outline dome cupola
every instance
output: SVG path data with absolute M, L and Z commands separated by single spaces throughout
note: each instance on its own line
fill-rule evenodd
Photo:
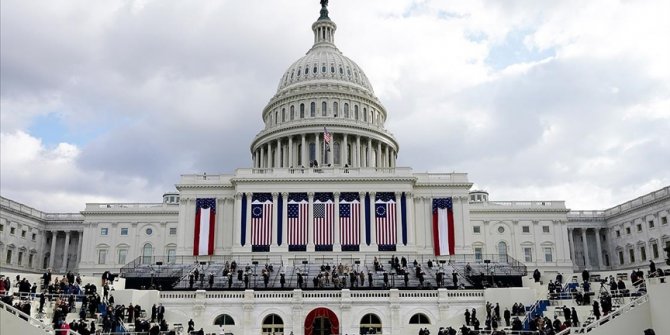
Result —
M 280 80 L 276 93 L 263 110 L 264 128 L 250 145 L 255 168 L 283 168 L 309 166 L 311 162 L 321 166 L 376 167 L 394 167 L 398 149 L 397 140 L 383 127 L 388 113 L 376 96 L 368 79 L 363 70 L 336 47 L 334 37 L 337 25 L 329 18 L 328 0 L 321 0 L 320 17 L 311 25 L 314 35 L 313 44 L 306 54 L 289 66 Z

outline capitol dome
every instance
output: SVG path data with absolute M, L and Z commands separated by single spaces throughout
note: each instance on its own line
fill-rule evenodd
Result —
M 265 126 L 257 135 L 250 146 L 254 167 L 262 169 L 295 167 L 316 164 L 323 166 L 360 168 L 394 168 L 399 146 L 392 134 L 386 130 L 384 126 L 387 116 L 386 110 L 376 96 L 370 82 L 362 69 L 335 46 L 334 37 L 337 26 L 328 16 L 327 1 L 323 2 L 319 17 L 312 25 L 314 35 L 313 44 L 306 54 L 290 65 L 281 78 L 276 92 L 263 110 L 262 116 Z

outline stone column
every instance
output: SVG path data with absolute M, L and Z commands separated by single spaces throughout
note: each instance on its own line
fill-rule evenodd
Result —
M 83 231 L 78 231 L 78 239 L 77 258 L 77 268 L 79 268 L 79 263 L 81 262 L 82 254 L 83 235 Z
M 277 191 L 272 193 L 273 208 L 271 230 L 271 244 L 272 248 L 277 247 L 278 245 L 277 237 L 278 217 L 278 195 Z
M 582 237 L 583 251 L 585 263 L 584 265 L 587 269 L 591 269 L 592 266 L 591 266 L 588 249 L 586 239 L 586 228 L 582 228 Z
M 340 192 L 333 192 L 334 200 L 334 212 L 333 235 L 333 252 L 337 252 L 341 251 L 340 230 L 340 225 L 339 204 Z
M 314 192 L 308 192 L 308 242 L 307 251 L 314 251 L 314 231 L 313 226 L 314 228 L 313 217 L 313 208 L 314 196 Z
M 353 166 L 360 167 L 358 168 L 362 167 L 360 156 L 361 156 L 360 140 L 360 136 L 358 134 L 356 137 L 355 156 L 355 165 Z
M 301 154 L 300 165 L 302 166 L 309 165 L 307 164 L 306 163 L 306 143 L 305 134 L 302 134 L 301 137 Z
M 574 267 L 575 262 L 576 262 L 574 238 L 573 239 L 574 233 L 574 229 L 570 228 L 568 228 L 568 240 L 570 252 L 570 256 L 571 262 L 573 265 Z
M 376 155 L 375 166 L 378 167 L 384 167 L 382 156 L 382 152 L 381 143 L 380 141 L 377 141 L 377 146 Z
M 370 138 L 368 138 L 367 150 L 366 157 L 366 167 L 373 167 L 372 160 L 372 139 Z
M 315 139 L 315 159 L 319 164 L 320 167 L 323 164 L 321 154 L 321 146 L 320 142 L 319 133 L 315 133 L 314 135 Z
M 340 165 L 343 166 L 346 164 L 351 165 L 348 163 L 350 163 L 348 159 L 349 158 L 348 141 L 348 136 L 345 134 L 343 134 L 343 145 L 340 152 L 341 154 Z
M 402 192 L 395 192 L 396 202 L 396 246 L 401 245 L 402 245 Z
M 68 253 L 71 231 L 66 231 L 66 235 L 64 248 L 63 261 L 62 266 L 63 272 L 67 272 L 67 265 Z
M 371 246 L 375 249 L 377 249 L 377 243 L 376 222 L 376 216 L 375 205 L 376 192 L 369 192 L 370 194 L 370 222 L 371 230 L 370 228 L 371 234 Z
M 275 157 L 276 161 L 275 162 L 274 167 L 279 168 L 283 167 L 282 166 L 281 157 L 281 141 L 282 140 L 278 139 L 276 141 L 276 148 Z
M 245 239 L 245 246 L 250 245 L 251 237 L 251 212 L 252 194 L 253 193 L 250 192 L 246 193 L 247 201 L 245 226 L 246 230 Z M 248 250 L 251 250 L 250 246 Z
M 54 268 L 55 252 L 57 237 L 57 231 L 51 231 L 52 236 L 51 241 L 50 257 L 49 262 L 49 267 L 53 272 Z
M 264 168 L 265 166 L 265 158 L 264 160 L 265 150 L 264 148 L 261 144 L 260 149 L 259 164 L 259 168 Z
M 282 192 L 282 201 L 283 199 L 282 206 L 282 245 L 281 245 L 279 250 L 288 252 L 287 233 L 288 227 L 287 222 L 288 222 L 287 218 L 287 214 L 288 192 Z
M 241 224 L 240 226 L 241 220 L 241 193 L 236 193 L 234 196 L 234 208 L 232 230 L 233 228 L 234 237 L 233 246 L 237 247 L 241 247 Z
M 391 160 L 389 154 L 389 146 L 387 145 L 383 146 L 385 147 L 384 163 L 384 167 L 391 167 L 391 163 L 390 162 Z
M 602 256 L 601 239 L 600 232 L 601 228 L 596 228 L 595 231 L 596 243 L 598 255 L 598 269 L 602 270 L 604 266 Z
M 294 166 L 293 147 L 293 137 L 291 136 L 289 136 L 288 141 L 288 167 L 292 167 Z

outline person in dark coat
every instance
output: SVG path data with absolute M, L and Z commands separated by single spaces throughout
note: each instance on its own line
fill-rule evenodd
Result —
M 510 327 L 511 313 L 509 309 L 507 307 L 504 312 L 504 316 L 505 322 L 506 327 Z
M 588 270 L 586 269 L 584 269 L 582 273 L 582 278 L 584 282 L 588 282 L 590 277 L 590 274 Z
M 541 277 L 541 274 L 539 270 L 537 269 L 535 269 L 533 273 L 533 277 L 535 282 L 539 282 Z
M 654 262 L 652 261 L 654 260 L 650 260 L 649 269 L 650 267 L 650 273 L 653 274 L 656 272 L 656 266 Z
M 471 315 L 469 310 L 467 308 L 465 311 L 465 322 L 467 326 L 470 326 L 470 317 Z
M 455 270 L 452 274 L 452 280 L 454 284 L 455 287 L 458 287 L 458 275 L 456 271 Z
M 597 319 L 599 320 L 601 315 L 600 308 L 600 306 L 597 300 L 595 300 L 592 306 L 593 306 L 593 313 L 596 318 Z

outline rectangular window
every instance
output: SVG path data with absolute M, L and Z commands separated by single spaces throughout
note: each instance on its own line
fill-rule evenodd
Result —
M 476 248 L 474 248 L 475 258 L 476 261 L 482 261 L 482 248 L 478 247 Z
M 665 216 L 661 218 L 661 222 L 664 226 L 665 225 L 668 223 L 668 219 L 667 216 Z
M 621 232 L 618 230 L 616 230 L 616 237 L 619 238 L 621 237 Z
M 31 238 L 32 238 L 33 241 L 36 241 L 36 235 L 38 234 L 34 233 L 33 233 Z
M 641 261 L 645 261 L 647 259 L 646 254 L 646 249 L 643 245 L 640 249 L 641 259 Z
M 654 228 L 654 222 L 653 220 L 649 220 L 648 223 L 648 227 L 651 228 L 649 229 Z
M 172 235 L 176 235 L 177 233 L 177 228 L 170 228 L 169 230 L 169 234 Z
M 528 226 L 522 226 L 522 232 L 525 233 L 530 233 L 530 227 Z
M 30 254 L 29 256 L 28 267 L 31 268 L 33 267 L 34 254 Z
M 532 262 L 532 248 L 528 247 L 524 247 L 526 248 L 523 248 L 524 252 L 525 262 Z
M 15 227 L 11 227 L 10 230 L 10 234 L 13 235 L 15 234 L 15 229 L 16 231 Z
M 128 234 L 128 228 L 121 228 L 121 235 L 123 236 L 127 236 Z
M 631 234 L 631 228 L 629 227 L 624 228 L 626 229 L 626 234 L 629 235 Z
M 477 234 L 481 233 L 481 227 L 479 226 L 473 226 L 473 233 Z
M 0 232 L 3 232 L 4 230 L 4 225 L 2 224 L 0 224 Z
M 176 261 L 176 249 L 168 249 L 167 252 L 167 262 L 172 264 L 173 263 Z
M 22 264 L 23 254 L 25 254 L 21 251 L 19 251 L 18 254 L 18 261 L 17 263 L 20 267 Z
M 544 226 L 542 227 L 543 233 L 550 233 L 550 227 L 548 226 Z
M 652 246 L 652 253 L 653 259 L 657 259 L 659 256 L 658 245 L 655 243 L 653 243 Z
M 630 263 L 635 263 L 635 256 L 634 249 L 629 249 L 629 257 Z
M 126 264 L 127 252 L 129 251 L 126 249 L 119 249 L 118 252 L 118 264 Z
M 545 262 L 553 262 L 553 259 L 552 248 L 548 247 L 545 247 L 544 250 L 545 258 Z
M 637 224 L 637 231 L 640 232 L 642 231 L 642 225 L 641 224 Z
M 7 250 L 6 257 L 6 262 L 4 263 L 8 264 L 11 264 L 12 256 L 12 250 L 10 249 L 11 250 Z
M 101 228 L 100 231 L 100 235 L 103 236 L 107 236 L 108 234 L 108 228 Z M 104 264 L 103 262 L 102 264 Z
M 22 238 L 25 238 L 27 233 L 27 232 L 26 230 L 22 230 L 21 235 Z
M 620 265 L 624 265 L 624 255 L 623 251 L 619 251 L 618 255 L 619 257 L 619 263 Z
M 106 264 L 107 249 L 106 251 L 106 249 L 100 249 L 102 250 L 98 250 L 98 264 Z

